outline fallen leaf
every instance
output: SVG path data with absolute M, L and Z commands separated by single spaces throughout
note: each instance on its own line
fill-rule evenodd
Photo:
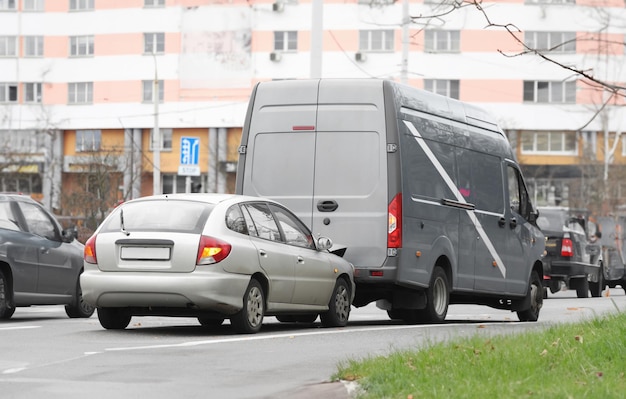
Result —
M 597 372 L 596 374 L 598 378 L 604 377 L 603 376 L 603 372 Z
M 486 328 L 486 326 L 482 324 L 480 324 L 480 326 L 479 324 L 477 328 Z
M 576 311 L 580 310 L 580 308 L 574 307 L 569 307 L 566 309 L 572 311 Z
M 576 337 L 575 335 L 575 340 L 581 343 L 582 345 L 583 341 L 583 337 L 578 335 Z
M 544 349 L 540 354 L 540 356 L 544 356 L 548 354 L 548 353 L 547 349 Z

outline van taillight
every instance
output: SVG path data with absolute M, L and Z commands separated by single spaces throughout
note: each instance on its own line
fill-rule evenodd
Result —
M 401 193 L 398 193 L 391 202 L 388 207 L 388 248 L 400 248 L 402 245 L 402 197 Z
M 205 265 L 214 264 L 219 262 L 227 257 L 231 250 L 231 245 L 221 240 L 211 237 L 205 236 L 201 236 L 197 256 L 197 265 Z
M 96 236 L 94 233 L 86 242 L 84 248 L 84 255 L 83 257 L 85 262 L 92 264 L 97 264 L 96 249 Z
M 563 238 L 562 242 L 561 251 L 561 256 L 566 257 L 571 257 L 574 255 L 573 248 L 573 244 L 571 239 L 569 238 Z

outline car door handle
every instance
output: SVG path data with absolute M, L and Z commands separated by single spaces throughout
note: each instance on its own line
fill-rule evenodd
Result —
M 259 251 L 259 255 L 263 257 L 266 257 L 267 256 L 267 252 L 265 250 L 261 249 Z
M 511 219 L 509 224 L 511 229 L 514 229 L 517 225 L 517 221 L 515 217 L 511 218 Z
M 304 259 L 300 256 L 297 256 L 297 263 L 302 264 L 304 263 Z
M 504 227 L 506 225 L 506 221 L 505 217 L 500 217 L 498 221 L 499 228 L 500 227 Z
M 45 247 L 41 247 L 40 250 L 40 251 L 42 254 L 46 254 L 49 253 L 49 249 Z
M 338 203 L 336 201 L 332 200 L 322 200 L 317 203 L 317 209 L 321 212 L 331 212 L 335 211 L 338 207 Z

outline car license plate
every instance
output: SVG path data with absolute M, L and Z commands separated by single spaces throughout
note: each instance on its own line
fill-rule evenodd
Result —
M 171 248 L 167 247 L 149 247 L 131 246 L 126 247 L 122 247 L 120 256 L 122 260 L 170 260 Z

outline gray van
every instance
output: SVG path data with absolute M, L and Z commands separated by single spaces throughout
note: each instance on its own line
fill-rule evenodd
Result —
M 374 301 L 391 317 L 410 323 L 444 321 L 449 304 L 478 304 L 515 311 L 521 321 L 537 321 L 543 301 L 541 257 L 544 251 L 544 236 L 536 226 L 537 214 L 530 201 L 524 181 L 510 144 L 493 118 L 477 107 L 391 81 L 374 79 L 314 79 L 262 82 L 253 89 L 243 129 L 237 174 L 236 193 L 273 198 L 288 206 L 316 233 L 332 238 L 338 251 L 355 266 L 356 295 L 353 304 L 358 308 Z

